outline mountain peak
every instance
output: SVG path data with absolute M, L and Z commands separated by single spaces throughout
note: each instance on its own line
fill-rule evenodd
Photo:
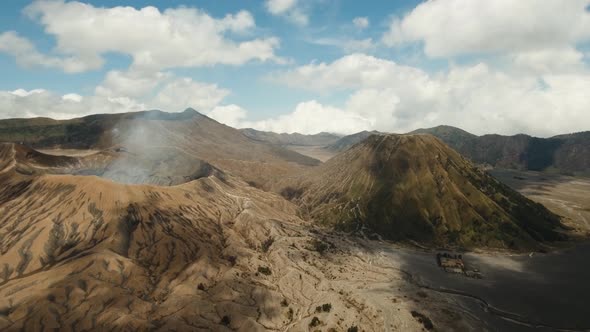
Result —
M 186 108 L 183 112 L 180 113 L 195 114 L 195 113 L 201 115 L 204 115 L 193 108 L 189 107 L 190 108 Z
M 346 230 L 368 228 L 387 238 L 395 240 L 410 239 L 435 245 L 468 247 L 481 246 L 512 248 L 524 248 L 537 245 L 537 241 L 554 240 L 560 237 L 553 229 L 560 225 L 559 218 L 544 208 L 507 187 L 476 167 L 437 138 L 430 135 L 405 135 L 384 134 L 372 135 L 290 184 L 287 193 L 297 193 L 296 197 L 290 197 L 312 219 Z

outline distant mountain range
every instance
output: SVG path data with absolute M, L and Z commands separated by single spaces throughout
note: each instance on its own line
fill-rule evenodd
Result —
M 437 137 L 462 154 L 479 164 L 488 164 L 495 167 L 524 170 L 543 171 L 549 171 L 570 174 L 590 175 L 590 131 L 556 136 L 548 138 L 539 138 L 522 134 L 510 136 L 495 135 L 495 134 L 479 136 L 474 135 L 455 127 L 445 126 L 439 126 L 433 128 L 416 130 L 411 133 L 429 134 Z
M 254 140 L 277 145 L 289 145 L 312 146 L 328 146 L 338 141 L 343 136 L 324 132 L 312 135 L 305 135 L 297 133 L 288 134 L 286 133 L 277 133 L 265 131 L 261 131 L 250 128 L 240 129 L 240 130 L 244 135 Z
M 458 128 L 450 126 L 438 126 L 433 128 L 421 129 L 410 132 L 410 134 L 429 134 L 437 137 L 454 149 L 474 162 L 480 164 L 485 164 L 495 167 L 512 169 L 555 172 L 572 175 L 590 175 L 590 131 L 556 136 L 548 138 L 539 138 L 523 134 L 507 136 L 493 134 L 478 136 Z M 336 152 L 342 152 L 363 140 L 371 134 L 376 132 L 368 132 L 365 131 L 343 137 L 338 141 L 324 148 Z
M 223 142 L 230 136 L 234 143 L 228 142 L 225 147 L 235 146 L 235 142 L 245 140 L 252 144 L 260 143 L 255 150 L 264 149 L 282 159 L 308 165 L 318 164 L 317 160 L 288 149 L 289 146 L 315 146 L 333 154 L 344 151 L 373 134 L 380 134 L 376 131 L 364 131 L 346 136 L 341 136 L 330 133 L 321 133 L 312 135 L 277 133 L 261 131 L 249 128 L 238 130 L 222 125 L 191 109 L 181 113 L 167 113 L 155 110 L 135 113 L 94 115 L 70 120 L 55 120 L 47 118 L 19 119 L 0 120 L 0 142 L 12 142 L 35 148 L 45 148 L 52 147 L 86 149 L 90 148 L 97 149 L 107 148 L 117 143 L 121 128 L 127 132 L 134 121 L 167 121 L 177 124 L 187 120 L 189 124 L 196 119 L 202 119 L 198 132 L 202 139 L 196 140 L 194 148 L 206 148 L 210 144 L 210 137 L 216 137 Z M 590 131 L 555 136 L 548 138 L 539 138 L 523 134 L 508 136 L 492 134 L 478 136 L 453 126 L 438 126 L 433 128 L 419 129 L 409 133 L 414 134 L 429 134 L 439 138 L 451 147 L 474 162 L 500 168 L 553 172 L 574 175 L 590 175 Z M 241 154 L 245 151 L 232 151 Z M 217 126 L 210 127 L 214 121 Z
M 64 148 L 106 148 L 116 143 L 117 134 L 115 129 L 135 121 L 150 120 L 180 122 L 193 120 L 197 118 L 208 119 L 201 124 L 200 130 L 211 130 L 210 134 L 203 133 L 204 140 L 198 140 L 196 145 L 202 147 L 212 136 L 224 142 L 229 137 L 239 140 L 249 139 L 251 143 L 269 144 L 274 146 L 272 154 L 281 155 L 280 158 L 311 165 L 318 164 L 317 160 L 285 148 L 291 146 L 317 146 L 333 154 L 344 151 L 374 134 L 380 134 L 376 131 L 364 131 L 345 136 L 328 133 L 321 133 L 312 135 L 276 133 L 256 130 L 250 128 L 232 131 L 231 135 L 211 135 L 215 132 L 226 132 L 229 127 L 216 123 L 220 128 L 214 129 L 202 125 L 213 120 L 191 109 L 181 113 L 167 113 L 159 111 L 150 111 L 120 114 L 101 114 L 68 120 L 56 120 L 44 118 L 0 120 L 0 142 L 12 142 L 35 148 L 59 147 Z M 428 134 L 439 138 L 451 147 L 477 164 L 484 164 L 500 168 L 553 172 L 574 175 L 590 175 L 590 131 L 556 136 L 548 138 L 539 138 L 523 134 L 507 136 L 493 134 L 478 136 L 458 128 L 449 126 L 413 130 L 410 134 Z
M 374 134 L 379 134 L 379 131 L 363 131 L 351 135 L 345 136 L 341 138 L 337 141 L 332 144 L 326 146 L 325 148 L 331 151 L 335 152 L 339 152 L 343 151 L 347 149 L 353 145 L 361 141 Z

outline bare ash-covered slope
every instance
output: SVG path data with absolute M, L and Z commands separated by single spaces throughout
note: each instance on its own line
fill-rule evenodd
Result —
M 319 222 L 345 229 L 355 229 L 367 227 L 385 237 L 398 240 L 409 239 L 436 245 L 451 245 L 467 247 L 483 246 L 507 248 L 535 247 L 539 242 L 556 240 L 562 238 L 556 230 L 560 227 L 560 219 L 541 205 L 533 202 L 504 185 L 476 167 L 463 157 L 436 138 L 429 135 L 374 135 L 317 168 L 287 182 L 283 187 L 282 194 L 298 204 L 304 216 Z
M 278 195 L 259 190 L 234 177 L 216 173 L 176 186 L 126 185 L 96 177 L 34 173 L 29 175 L 19 171 L 26 161 L 14 157 L 14 145 L 6 145 L 0 152 L 0 296 L 0 330 L 5 331 L 127 331 L 131 330 L 180 331 L 302 331 L 313 329 L 345 331 L 355 326 L 364 331 L 420 330 L 424 322 L 414 317 L 416 310 L 428 314 L 439 328 L 458 331 L 477 327 L 479 323 L 468 316 L 448 315 L 454 304 L 436 293 L 421 289 L 406 281 L 406 274 L 388 260 L 363 248 L 345 236 L 325 233 L 296 217 L 296 207 Z M 419 296 L 430 296 L 429 303 L 416 307 Z
M 94 115 L 82 118 L 62 121 L 47 119 L 12 119 L 0 121 L 0 141 L 15 143 L 36 148 L 91 149 L 117 153 L 117 164 L 112 165 L 105 171 L 108 178 L 128 183 L 177 184 L 182 182 L 182 178 L 167 179 L 167 177 L 185 177 L 190 181 L 194 172 L 200 173 L 199 168 L 182 169 L 188 164 L 199 164 L 203 161 L 243 178 L 255 186 L 264 187 L 271 177 L 289 174 L 307 167 L 319 164 L 319 161 L 290 150 L 252 140 L 236 129 L 226 126 L 191 109 L 179 113 L 168 113 L 157 111 L 150 111 L 134 113 Z M 90 174 L 103 175 L 101 170 Z M 174 164 L 181 168 L 176 171 Z
M 243 272 L 238 266 L 261 263 L 249 247 L 258 245 L 275 219 L 287 223 L 295 221 L 287 213 L 275 212 L 268 205 L 283 204 L 260 192 L 239 192 L 232 184 L 212 176 L 180 187 L 159 187 L 122 185 L 94 177 L 78 177 L 67 175 L 24 176 L 7 169 L 0 176 L 4 189 L 0 195 L 0 298 L 0 330 L 40 330 L 57 328 L 61 330 L 161 329 L 208 330 L 222 328 L 221 319 L 226 314 L 231 317 L 233 325 L 261 329 L 265 318 L 256 323 L 258 306 L 263 306 L 268 299 L 279 295 L 257 285 L 247 271 L 241 279 L 234 276 Z M 289 211 L 289 206 L 283 206 L 276 211 Z

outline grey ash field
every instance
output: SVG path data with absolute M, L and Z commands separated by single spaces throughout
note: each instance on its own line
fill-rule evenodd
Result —
M 584 331 L 590 329 L 586 301 L 590 296 L 587 237 L 590 232 L 590 180 L 581 176 L 590 169 L 584 147 L 587 134 L 565 135 L 545 141 L 533 138 L 479 137 L 446 126 L 404 135 L 361 133 L 346 138 L 326 133 L 315 135 L 292 135 L 233 129 L 191 110 L 176 115 L 157 111 L 112 115 L 99 115 L 64 121 L 45 119 L 0 120 L 0 263 L 0 330 L 123 331 L 426 331 Z M 437 254 L 461 255 L 462 270 L 450 274 L 437 264 Z M 512 159 L 517 148 L 524 158 Z

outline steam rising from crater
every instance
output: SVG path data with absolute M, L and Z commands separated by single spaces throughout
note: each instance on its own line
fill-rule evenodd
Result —
M 210 175 L 214 168 L 207 163 L 185 152 L 169 138 L 170 136 L 157 120 L 148 117 L 136 119 L 132 121 L 121 121 L 111 130 L 112 140 L 115 144 L 114 151 L 116 159 L 107 166 L 101 176 L 117 182 L 132 184 L 175 185 Z

